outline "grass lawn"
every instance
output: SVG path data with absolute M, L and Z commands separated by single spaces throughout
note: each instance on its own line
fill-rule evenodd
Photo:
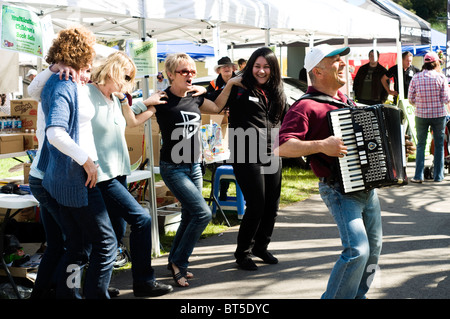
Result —
M 23 174 L 23 167 L 19 161 L 18 161 L 13 158 L 8 158 L 4 159 L 0 159 L 0 179 L 19 176 L 20 178 Z M 17 158 L 23 162 L 27 162 L 29 160 L 27 156 L 22 156 Z

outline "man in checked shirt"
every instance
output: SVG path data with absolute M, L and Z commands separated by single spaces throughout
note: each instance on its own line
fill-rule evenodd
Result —
M 424 178 L 424 167 L 426 142 L 429 128 L 430 126 L 433 133 L 434 143 L 434 182 L 441 182 L 444 178 L 444 140 L 446 117 L 450 100 L 450 92 L 446 77 L 441 71 L 441 62 L 438 56 L 435 52 L 430 52 L 425 55 L 425 62 L 422 68 L 422 72 L 417 73 L 412 79 L 409 87 L 408 98 L 411 104 L 415 106 L 415 118 L 417 137 L 416 166 L 414 178 L 410 181 L 414 183 L 422 183 Z

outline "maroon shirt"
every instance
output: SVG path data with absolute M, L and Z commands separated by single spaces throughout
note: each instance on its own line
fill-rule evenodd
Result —
M 280 130 L 279 143 L 281 145 L 291 138 L 303 140 L 321 140 L 325 139 L 331 135 L 327 116 L 327 112 L 339 108 L 333 105 L 308 99 L 304 99 L 298 101 L 293 104 L 285 116 Z M 310 162 L 311 168 L 317 177 L 329 177 L 331 173 L 330 168 L 335 162 L 335 158 L 329 157 L 322 153 L 313 155 Z M 338 91 L 338 95 L 341 102 L 348 104 L 348 97 L 339 91 Z M 314 88 L 309 86 L 307 93 L 321 93 Z

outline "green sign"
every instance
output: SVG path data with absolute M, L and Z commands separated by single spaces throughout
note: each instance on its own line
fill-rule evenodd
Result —
M 43 46 L 41 24 L 37 15 L 30 11 L 25 9 L 4 5 L 2 6 L 1 29 L 1 48 L 9 50 L 27 53 L 35 55 L 39 57 L 43 57 Z
M 405 115 L 407 123 L 409 127 L 409 132 L 411 136 L 412 141 L 417 145 L 417 138 L 415 124 L 415 107 L 409 103 L 410 102 L 406 99 L 402 100 L 399 100 L 398 105 L 399 108 L 402 109 Z M 430 148 L 432 139 L 432 135 L 431 132 L 428 132 L 426 148 L 425 149 L 425 154 L 427 157 L 430 153 Z
M 143 41 L 137 40 L 128 42 L 129 52 L 130 57 L 132 58 L 136 66 L 137 70 L 137 78 L 143 77 L 149 75 L 157 75 L 157 41 L 153 39 L 148 41 Z

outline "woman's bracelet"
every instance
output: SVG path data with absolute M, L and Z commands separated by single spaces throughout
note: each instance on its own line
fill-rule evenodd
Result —
M 119 100 L 122 104 L 127 98 L 127 94 L 124 94 L 124 98 L 122 99 L 119 98 Z

